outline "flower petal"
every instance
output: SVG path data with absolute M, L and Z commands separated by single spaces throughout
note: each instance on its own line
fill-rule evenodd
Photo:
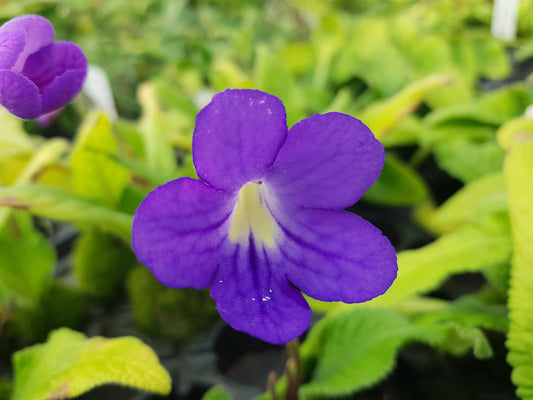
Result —
M 211 295 L 215 301 L 220 315 L 235 329 L 249 334 L 267 342 L 275 344 L 282 344 L 291 341 L 303 333 L 309 325 L 311 317 L 311 310 L 300 292 L 289 284 L 280 267 L 280 257 L 273 252 L 269 252 L 261 247 L 256 247 L 252 238 L 249 245 L 233 245 L 228 242 L 224 248 L 222 259 L 213 284 L 211 288 Z
M 25 32 L 25 48 L 20 54 L 16 63 L 13 67 L 14 71 L 19 72 L 21 71 L 28 56 L 43 47 L 53 43 L 55 33 L 52 24 L 45 18 L 38 15 L 23 15 L 10 20 L 0 27 L 0 32 Z
M 347 303 L 364 302 L 382 294 L 390 287 L 397 274 L 397 265 L 395 251 L 387 238 L 382 235 L 381 231 L 368 222 L 356 215 L 345 211 L 307 209 L 293 212 L 290 216 L 275 214 L 286 238 L 278 244 L 281 253 L 285 260 L 284 266 L 289 281 L 309 296 L 322 301 L 342 301 Z
M 136 211 L 133 221 L 132 234 L 132 247 L 139 261 L 151 270 L 159 281 L 167 286 L 176 288 L 193 287 L 197 289 L 205 288 L 211 284 L 219 261 L 221 247 L 227 236 L 228 226 L 227 220 L 235 204 L 235 198 L 212 188 L 200 181 L 187 178 L 180 178 L 159 187 L 148 194 Z
M 11 69 L 17 60 L 25 45 L 25 36 L 23 32 L 2 32 L 0 35 L 0 69 Z
M 384 148 L 367 126 L 357 119 L 348 115 L 339 113 L 328 113 L 323 115 L 316 114 L 295 124 L 289 131 L 287 139 L 265 179 L 275 192 L 277 197 L 288 197 L 287 201 L 304 207 L 334 209 L 343 209 L 355 203 L 377 179 L 384 163 Z
M 239 89 L 227 90 L 214 96 L 213 101 L 197 115 L 193 139 L 193 159 L 199 177 L 214 187 L 224 190 L 237 190 L 245 184 L 255 179 L 261 179 L 267 167 L 271 165 L 284 141 L 287 133 L 285 109 L 281 101 L 276 97 L 257 90 Z
M 74 98 L 81 89 L 87 73 L 87 60 L 82 50 L 75 44 L 71 42 L 60 42 L 44 47 L 35 53 L 29 56 L 22 72 L 38 86 L 42 92 L 43 112 L 47 113 L 53 111 L 62 106 Z
M 38 87 L 26 77 L 9 70 L 0 70 L 0 104 L 5 107 L 8 111 L 17 116 L 24 119 L 33 119 L 39 117 L 42 113 L 41 98 Z

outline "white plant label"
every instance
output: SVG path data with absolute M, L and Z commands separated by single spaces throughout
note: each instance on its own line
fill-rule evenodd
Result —
M 491 32 L 494 37 L 506 41 L 511 41 L 515 39 L 518 14 L 518 10 L 519 0 L 494 0 L 494 4 L 492 20 Z

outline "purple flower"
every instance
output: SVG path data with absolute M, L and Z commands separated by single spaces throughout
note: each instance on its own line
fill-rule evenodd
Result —
M 384 162 L 384 149 L 364 123 L 348 115 L 339 113 L 318 114 L 303 120 L 287 130 L 285 109 L 278 98 L 258 90 L 227 90 L 216 96 L 197 116 L 193 139 L 193 159 L 200 180 L 180 178 L 157 188 L 144 199 L 134 215 L 132 245 L 140 262 L 144 263 L 164 285 L 175 288 L 192 287 L 199 289 L 208 287 L 222 317 L 234 328 L 272 343 L 285 343 L 300 335 L 309 326 L 311 311 L 300 290 L 313 298 L 325 301 L 364 302 L 384 293 L 394 281 L 397 271 L 395 252 L 389 241 L 370 223 L 344 209 L 356 202 L 378 177 Z
M 74 98 L 81 89 L 84 81 L 87 69 L 87 60 L 82 50 L 75 43 L 64 41 L 54 42 L 54 28 L 47 19 L 37 15 L 25 15 L 10 20 L 0 27 L 0 104 L 13 114 L 23 119 L 34 119 L 58 109 Z

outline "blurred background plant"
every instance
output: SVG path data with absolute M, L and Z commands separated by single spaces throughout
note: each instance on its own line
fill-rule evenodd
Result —
M 352 210 L 380 227 L 398 249 L 399 278 L 386 295 L 362 305 L 311 302 L 318 321 L 303 342 L 298 355 L 292 354 L 285 375 L 263 397 L 286 398 L 286 387 L 298 384 L 300 399 L 335 398 L 444 398 L 471 399 L 493 394 L 512 399 L 516 384 L 520 398 L 533 398 L 532 254 L 533 220 L 533 123 L 523 115 L 533 100 L 533 0 L 520 1 L 516 41 L 507 44 L 490 36 L 491 0 L 390 0 L 372 1 L 312 0 L 192 1 L 135 0 L 81 1 L 0 1 L 0 17 L 6 19 L 25 13 L 39 13 L 54 23 L 57 38 L 75 41 L 85 50 L 90 63 L 101 67 L 107 73 L 119 118 L 94 108 L 94 101 L 83 93 L 47 127 L 0 112 L 0 370 L 0 398 L 9 398 L 12 373 L 9 360 L 15 351 L 45 340 L 52 330 L 66 326 L 92 335 L 119 336 L 131 333 L 146 340 L 157 352 L 175 380 L 170 398 L 200 398 L 207 388 L 221 382 L 236 398 L 249 398 L 265 389 L 268 368 L 283 372 L 283 354 L 272 361 L 268 348 L 229 331 L 219 320 L 207 292 L 171 290 L 160 285 L 145 268 L 138 266 L 129 246 L 131 219 L 136 206 L 152 188 L 178 176 L 192 176 L 191 140 L 195 116 L 213 94 L 226 88 L 257 88 L 276 95 L 285 103 L 290 125 L 314 113 L 341 111 L 364 120 L 386 147 L 387 158 L 381 177 Z M 36 366 L 15 360 L 15 387 Z M 61 334 L 82 346 L 80 337 L 57 330 L 46 345 L 58 352 L 52 341 Z M 144 382 L 114 380 L 110 381 L 152 391 Z M 232 398 L 217 386 L 205 398 Z M 27 399 L 30 394 L 15 390 L 12 399 Z M 44 399 L 52 393 L 36 383 Z M 87 390 L 103 382 L 94 379 Z

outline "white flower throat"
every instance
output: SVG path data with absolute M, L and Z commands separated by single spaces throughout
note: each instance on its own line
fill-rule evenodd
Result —
M 247 183 L 240 189 L 236 206 L 233 213 L 229 234 L 230 240 L 235 243 L 248 244 L 251 234 L 256 244 L 268 247 L 275 247 L 275 238 L 279 228 L 267 207 L 259 187 L 264 184 L 259 180 L 257 183 Z

